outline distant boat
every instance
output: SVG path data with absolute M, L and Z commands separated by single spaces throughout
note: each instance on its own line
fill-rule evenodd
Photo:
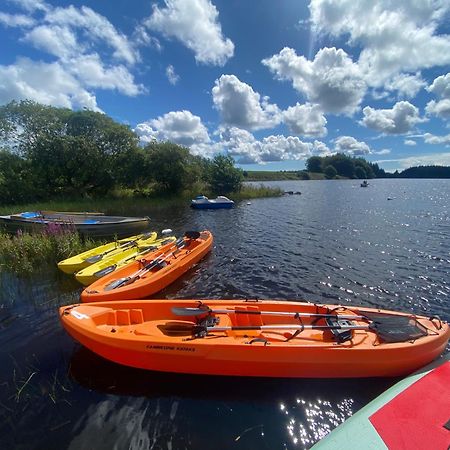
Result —
M 366 181 L 368 180 L 364 180 L 360 185 L 362 187 L 368 187 L 369 185 L 370 184 Z
M 211 209 L 228 208 L 232 208 L 234 205 L 235 202 L 224 196 L 219 196 L 215 199 L 208 199 L 205 195 L 200 195 L 191 201 L 191 207 L 198 209 Z
M 9 233 L 17 233 L 19 230 L 29 232 L 43 231 L 52 227 L 59 227 L 63 229 L 74 229 L 82 235 L 94 238 L 120 237 L 126 237 L 134 234 L 138 234 L 149 227 L 149 217 L 135 217 L 107 216 L 100 213 L 78 212 L 34 211 L 32 212 L 25 212 L 9 215 L 0 216 L 0 228 Z

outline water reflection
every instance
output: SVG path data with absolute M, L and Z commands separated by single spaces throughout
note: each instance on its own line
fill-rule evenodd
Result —
M 122 432 L 120 443 L 135 442 L 139 435 L 139 445 L 150 445 L 144 448 L 170 448 L 170 444 L 176 448 L 208 448 L 208 435 L 199 434 L 195 438 L 199 447 L 185 440 L 199 420 L 221 437 L 213 448 L 230 448 L 231 444 L 245 447 L 259 440 L 268 448 L 278 448 L 282 441 L 285 448 L 308 448 L 315 442 L 341 423 L 365 402 L 377 395 L 397 380 L 391 379 L 355 380 L 284 380 L 194 376 L 158 373 L 123 367 L 102 359 L 85 348 L 79 347 L 73 354 L 70 364 L 70 375 L 73 381 L 89 390 L 108 396 L 108 402 L 101 401 L 90 407 L 81 417 L 73 431 L 76 436 L 71 444 L 76 448 L 81 442 L 90 440 L 92 435 L 97 448 L 107 448 L 110 443 L 108 436 L 123 423 L 130 423 Z M 105 443 L 97 438 L 100 429 L 106 437 Z M 217 417 L 219 423 L 213 422 L 212 417 Z

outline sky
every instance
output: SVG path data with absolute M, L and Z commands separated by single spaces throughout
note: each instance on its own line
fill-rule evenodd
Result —
M 389 171 L 420 165 L 450 165 L 450 0 L 314 0 L 310 2 L 297 0 L 113 0 L 50 1 L 42 0 L 3 0 L 0 4 L 0 105 L 15 100 L 29 99 L 45 104 L 77 110 L 85 108 L 105 113 L 117 121 L 128 125 L 138 134 L 143 145 L 153 140 L 168 140 L 189 147 L 192 153 L 209 157 L 221 152 L 229 153 L 242 168 L 250 170 L 302 170 L 308 157 L 341 153 L 364 158 Z

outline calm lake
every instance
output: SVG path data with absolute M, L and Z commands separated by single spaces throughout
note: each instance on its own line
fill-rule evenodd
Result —
M 33 279 L 22 279 L 0 272 L 0 448 L 31 449 L 250 449 L 306 449 L 396 381 L 396 379 L 344 380 L 291 380 L 237 379 L 160 374 L 122 367 L 101 359 L 74 342 L 62 329 L 57 314 L 58 306 L 78 302 L 81 287 L 70 277 L 54 268 Z M 178 234 L 191 229 L 210 229 L 215 237 L 214 250 L 199 265 L 154 298 L 249 298 L 288 299 L 371 306 L 440 315 L 442 319 L 450 320 L 450 180 L 370 180 L 369 188 L 361 188 L 359 181 L 296 181 L 268 183 L 303 194 L 240 202 L 233 210 L 197 211 L 186 205 L 179 208 L 150 207 L 146 210 L 136 210 L 130 205 L 129 215 L 149 215 L 156 230 L 170 227 Z

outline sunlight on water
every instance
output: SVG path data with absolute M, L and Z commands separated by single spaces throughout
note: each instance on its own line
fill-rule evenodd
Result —
M 282 403 L 279 404 L 280 410 L 286 417 L 287 423 L 286 427 L 292 443 L 297 447 L 306 449 L 329 433 L 333 429 L 350 417 L 354 413 L 352 408 L 354 401 L 351 399 L 344 399 L 334 404 L 329 401 L 318 399 L 314 402 L 309 401 L 299 398 L 297 398 L 292 406 L 289 407 Z

